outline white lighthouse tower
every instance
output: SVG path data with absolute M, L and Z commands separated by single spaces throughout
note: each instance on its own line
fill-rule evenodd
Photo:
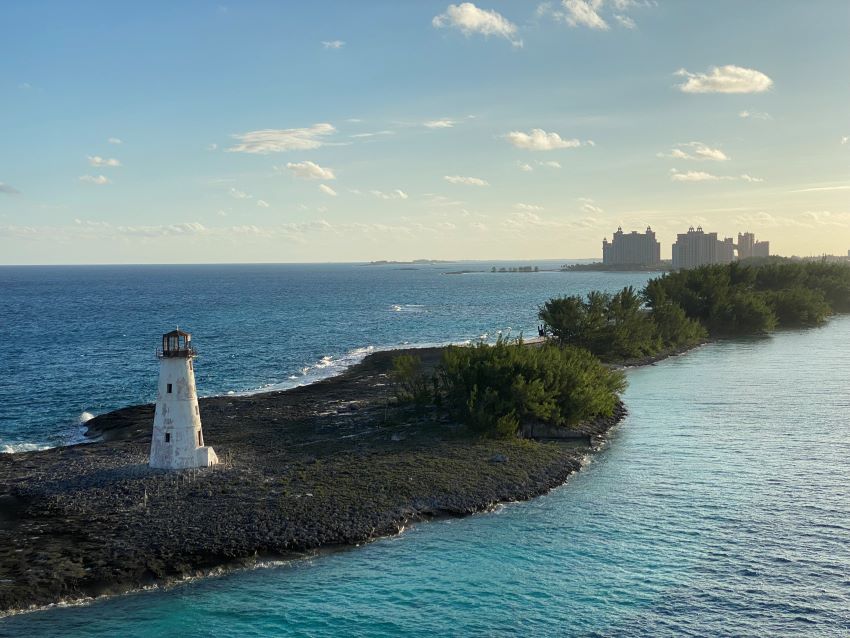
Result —
M 162 349 L 156 352 L 160 362 L 159 380 L 150 453 L 150 468 L 181 469 L 211 466 L 219 461 L 213 449 L 204 445 L 193 367 L 193 359 L 196 353 L 191 344 L 191 334 L 178 330 L 162 335 Z

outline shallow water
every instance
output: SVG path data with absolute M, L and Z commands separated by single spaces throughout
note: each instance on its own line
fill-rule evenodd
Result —
M 90 605 L 25 614 L 0 621 L 0 635 L 127 636 L 181 635 L 186 636 L 376 636 L 417 635 L 510 636 L 847 636 L 850 627 L 850 317 L 843 317 L 818 330 L 779 333 L 772 338 L 715 343 L 651 367 L 631 370 L 625 399 L 630 413 L 602 452 L 564 487 L 531 502 L 507 505 L 497 513 L 418 525 L 399 536 L 327 556 L 102 601 Z

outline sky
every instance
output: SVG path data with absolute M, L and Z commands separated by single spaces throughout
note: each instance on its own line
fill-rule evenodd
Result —
M 310 262 L 430 259 L 560 259 L 601 257 L 601 242 L 620 226 L 625 230 L 655 229 L 667 259 L 676 234 L 697 225 L 726 237 L 750 230 L 780 255 L 844 254 L 850 249 L 850 7 L 846 0 L 803 2 L 787 0 L 590 0 L 443 2 L 390 0 L 283 2 L 60 2 L 9 0 L 2 4 L 3 32 L 0 44 L 0 264 Z

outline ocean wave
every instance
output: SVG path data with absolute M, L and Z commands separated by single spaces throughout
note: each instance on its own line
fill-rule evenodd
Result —
M 55 446 L 41 443 L 21 442 L 17 442 L 13 443 L 0 443 L 0 454 L 11 454 L 23 452 L 38 451 L 48 449 Z
M 393 304 L 389 307 L 392 312 L 405 313 L 419 313 L 426 312 L 426 307 L 421 304 Z

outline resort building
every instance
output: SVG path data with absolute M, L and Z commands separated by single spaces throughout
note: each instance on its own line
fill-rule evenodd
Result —
M 657 266 L 660 262 L 660 243 L 656 240 L 655 233 L 648 226 L 644 234 L 633 231 L 627 234 L 619 227 L 612 237 L 612 242 L 608 242 L 607 237 L 603 241 L 603 264 L 615 266 L 621 265 L 638 266 Z
M 737 256 L 739 260 L 757 257 L 769 257 L 769 241 L 756 241 L 754 234 L 750 232 L 738 233 Z
M 696 230 L 692 226 L 687 233 L 677 235 L 677 240 L 672 249 L 672 265 L 674 270 L 694 268 L 705 265 L 716 264 L 727 264 L 733 262 L 735 255 L 735 245 L 731 238 L 719 240 L 716 232 L 705 233 L 700 225 Z

